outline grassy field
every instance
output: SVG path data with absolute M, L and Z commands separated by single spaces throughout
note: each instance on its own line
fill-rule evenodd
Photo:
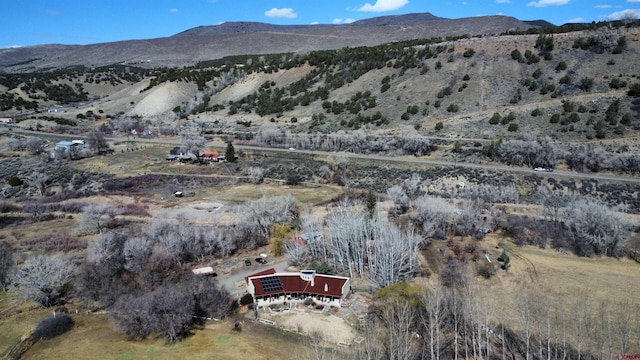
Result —
M 169 345 L 162 339 L 149 339 L 142 341 L 130 341 L 114 331 L 105 315 L 72 315 L 77 323 L 72 331 L 53 339 L 39 341 L 24 355 L 23 359 L 53 359 L 57 358 L 96 359 L 213 359 L 286 359 L 305 358 L 308 351 L 302 339 L 298 335 L 248 321 L 246 321 L 242 332 L 232 331 L 232 322 L 210 322 L 185 340 Z

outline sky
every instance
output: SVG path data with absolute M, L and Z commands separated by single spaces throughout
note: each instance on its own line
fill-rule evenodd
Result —
M 231 21 L 249 21 L 283 25 L 342 24 L 373 17 L 429 12 L 438 17 L 455 18 L 495 15 L 513 16 L 521 20 L 545 20 L 557 25 L 572 22 L 584 22 L 616 20 L 626 15 L 640 19 L 640 0 L 306 0 L 2 0 L 0 6 L 2 17 L 0 24 L 0 48 L 48 44 L 89 44 L 124 40 L 166 37 L 198 26 L 215 25 Z

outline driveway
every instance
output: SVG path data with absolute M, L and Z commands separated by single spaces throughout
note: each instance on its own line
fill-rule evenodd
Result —
M 252 266 L 243 266 L 242 268 L 234 269 L 229 275 L 225 275 L 218 277 L 218 283 L 228 291 L 232 296 L 237 297 L 241 296 L 245 291 L 244 278 L 249 275 L 269 269 L 274 268 L 278 272 L 284 272 L 288 267 L 287 259 L 273 263 L 269 262 L 263 265 L 257 263 L 252 259 Z M 243 283 L 239 286 L 238 286 L 241 282 Z

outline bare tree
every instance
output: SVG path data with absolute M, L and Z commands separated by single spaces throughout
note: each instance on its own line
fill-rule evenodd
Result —
M 151 292 L 141 296 L 127 295 L 121 296 L 111 309 L 109 316 L 116 325 L 119 331 L 134 339 L 143 339 L 152 334 L 158 334 L 164 336 L 171 342 L 175 341 L 186 334 L 188 327 L 192 322 L 195 303 L 193 296 L 177 285 L 162 286 Z
M 416 314 L 415 309 L 407 299 L 394 299 L 385 304 L 381 312 L 381 318 L 385 329 L 386 335 L 385 343 L 387 350 L 387 358 L 391 360 L 396 360 L 413 359 L 417 352 L 417 350 L 412 340 L 412 327 L 416 318 Z
M 404 189 L 401 186 L 395 185 L 387 189 L 387 194 L 393 201 L 395 206 L 394 210 L 396 214 L 401 214 L 405 213 L 409 206 L 409 202 L 410 200 Z
M 95 153 L 101 154 L 107 151 L 109 148 L 104 132 L 99 128 L 92 128 L 89 133 L 87 139 L 88 148 Z
M 534 318 L 534 309 L 533 311 L 534 302 L 531 289 L 525 287 L 519 291 L 516 298 L 518 314 L 523 333 L 525 344 L 525 359 L 528 360 L 531 358 L 531 343 L 530 345 L 533 330 Z
M 11 277 L 13 287 L 23 298 L 33 300 L 43 307 L 47 307 L 65 303 L 70 283 L 75 273 L 75 266 L 61 255 L 37 255 L 27 259 L 23 264 L 16 268 Z
M 298 209 L 295 203 L 295 199 L 291 195 L 272 197 L 265 196 L 258 200 L 250 201 L 235 208 L 236 220 L 235 228 L 238 247 L 255 247 L 265 244 L 270 237 L 270 231 L 273 225 L 277 224 L 284 225 L 286 222 L 294 226 L 298 223 Z
M 243 175 L 247 176 L 251 181 L 253 184 L 257 184 L 262 183 L 262 182 L 264 178 L 264 169 L 260 167 L 252 167 L 254 166 L 246 168 L 243 170 Z
M 44 140 L 38 137 L 28 137 L 25 142 L 25 145 L 29 152 L 34 155 L 39 154 L 44 151 L 45 144 Z
M 134 273 L 140 273 L 143 269 L 144 265 L 151 254 L 153 249 L 153 242 L 149 239 L 145 237 L 133 237 L 126 240 L 123 245 L 124 267 L 127 270 Z
M 589 244 L 593 249 L 596 254 L 603 254 L 609 256 L 616 256 L 619 250 L 623 245 L 624 235 L 626 231 L 625 226 L 621 221 L 619 217 L 604 204 L 597 201 L 582 198 L 569 203 L 567 211 L 567 224 L 572 231 L 577 241 Z
M 111 227 L 115 225 L 116 218 L 121 212 L 116 208 L 111 207 L 105 204 L 90 204 L 85 206 L 83 210 L 82 215 L 79 219 L 77 225 L 77 229 L 79 233 L 84 235 L 89 234 L 101 234 Z
M 411 277 L 416 272 L 418 265 L 417 255 L 422 239 L 415 235 L 411 228 L 400 228 L 394 224 L 389 222 L 384 222 L 376 218 L 372 218 L 369 226 L 372 230 L 371 242 L 367 242 L 367 247 L 370 251 L 367 258 L 368 260 L 369 276 L 373 284 L 379 287 L 385 287 Z
M 422 196 L 414 201 L 413 210 L 410 215 L 417 227 L 422 229 L 423 235 L 429 238 L 435 237 L 438 238 L 444 238 L 447 232 L 447 229 L 452 220 L 455 208 L 448 200 L 441 198 L 429 196 Z
M 585 340 L 588 338 L 588 331 L 591 325 L 591 319 L 590 299 L 585 296 L 579 296 L 574 311 L 573 318 L 574 332 L 577 350 L 578 360 L 582 358 Z
M 38 171 L 31 174 L 29 181 L 30 185 L 38 189 L 40 196 L 44 196 L 50 176 L 46 173 L 41 171 Z
M 195 155 L 198 161 L 200 160 L 201 153 L 205 146 L 206 140 L 199 133 L 188 130 L 186 130 L 181 133 L 182 143 L 182 150 L 186 153 Z
M 328 261 L 328 256 L 327 245 L 323 236 L 323 219 L 314 216 L 311 212 L 301 214 L 300 219 L 300 229 L 307 235 L 307 248 L 312 258 L 317 260 Z
M 440 330 L 443 324 L 445 314 L 443 289 L 439 285 L 435 285 L 429 291 L 425 291 L 422 298 L 423 307 L 426 309 L 426 317 L 423 312 L 423 323 L 427 329 L 429 336 L 429 351 L 430 355 L 429 359 L 435 360 L 439 360 L 441 356 L 441 334 Z
M 619 344 L 619 354 L 625 354 L 629 353 L 631 335 L 633 332 L 633 324 L 639 324 L 640 317 L 639 316 L 639 306 L 628 300 L 624 300 L 615 308 L 614 319 L 614 331 L 616 332 Z M 638 347 L 640 347 L 640 331 L 635 335 L 639 335 L 639 342 Z

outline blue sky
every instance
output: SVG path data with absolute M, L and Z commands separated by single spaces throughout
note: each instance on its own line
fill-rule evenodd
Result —
M 636 18 L 640 18 L 640 0 L 419 0 L 108 0 L 3 0 L 0 27 L 0 48 L 45 44 L 88 44 L 133 39 L 144 39 L 169 36 L 200 25 L 214 25 L 229 21 L 252 21 L 276 24 L 339 24 L 377 16 L 424 12 L 429 12 L 439 17 L 456 18 L 486 15 L 508 15 L 524 20 L 543 19 L 558 25 L 568 22 L 586 22 L 618 19 L 624 14 L 632 14 Z

